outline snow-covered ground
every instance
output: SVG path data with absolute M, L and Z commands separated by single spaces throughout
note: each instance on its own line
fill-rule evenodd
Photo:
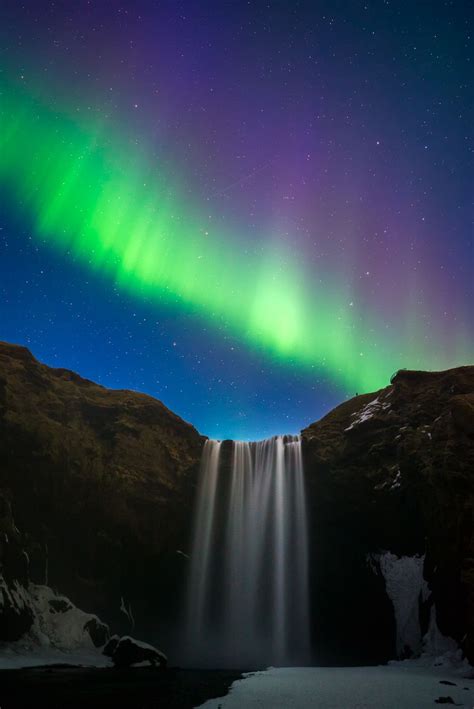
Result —
M 53 647 L 22 647 L 20 640 L 15 643 L 4 645 L 0 644 L 0 670 L 7 669 L 16 669 L 39 666 L 63 664 L 86 667 L 112 667 L 112 661 L 98 650 L 84 648 L 68 651 L 61 650 Z
M 264 672 L 249 673 L 241 680 L 234 682 L 227 696 L 207 701 L 201 707 L 207 709 L 301 709 L 435 709 L 439 704 L 434 701 L 442 697 L 450 697 L 458 706 L 470 709 L 474 708 L 474 680 L 465 678 L 466 668 L 454 669 L 444 666 L 428 666 L 418 661 L 395 662 L 386 666 L 350 668 L 270 668 Z M 440 681 L 447 681 L 455 684 L 441 684 Z M 442 703 L 443 706 L 453 706 L 452 703 Z

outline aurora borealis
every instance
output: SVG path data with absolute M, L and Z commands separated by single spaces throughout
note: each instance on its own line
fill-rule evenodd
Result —
M 4 65 L 1 84 L 0 182 L 3 196 L 0 271 L 3 283 L 1 339 L 23 342 L 48 363 L 68 366 L 108 386 L 138 388 L 159 398 L 207 435 L 252 438 L 301 428 L 346 396 L 384 386 L 398 367 L 439 369 L 473 362 L 472 277 L 473 256 L 469 204 L 471 178 L 468 147 L 469 115 L 467 24 L 461 6 L 447 2 L 402 9 L 388 3 L 231 3 L 226 13 L 218 3 L 141 2 L 112 7 L 106 3 L 36 3 L 30 7 L 7 2 L 2 30 Z

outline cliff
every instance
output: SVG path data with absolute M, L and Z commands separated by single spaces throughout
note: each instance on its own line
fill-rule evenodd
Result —
M 134 392 L 108 390 L 69 371 L 41 365 L 26 348 L 0 342 L 0 640 L 15 641 L 38 621 L 37 598 L 48 598 L 54 612 L 63 604 L 82 622 L 81 608 L 88 615 L 87 630 L 94 644 L 101 643 L 105 631 L 99 618 L 118 632 L 135 632 L 171 652 L 179 618 L 181 594 L 188 561 L 186 557 L 198 469 L 204 437 L 152 397 Z M 312 631 L 315 662 L 333 664 L 378 662 L 421 651 L 420 637 L 429 630 L 433 638 L 435 628 L 455 639 L 474 662 L 474 366 L 436 373 L 400 371 L 385 389 L 350 399 L 302 432 L 310 532 Z
M 146 395 L 126 390 L 108 390 L 64 369 L 53 369 L 39 363 L 26 348 L 0 342 L 0 533 L 0 562 L 5 576 L 48 585 L 68 595 L 75 604 L 126 630 L 146 626 L 151 614 L 157 620 L 157 608 L 167 608 L 161 615 L 170 620 L 176 600 L 176 588 L 185 563 L 178 551 L 185 540 L 191 515 L 192 499 L 203 439 L 195 429 L 170 411 L 160 402 Z M 26 625 L 19 622 L 18 632 Z
M 313 605 L 325 611 L 318 613 L 314 623 L 314 635 L 317 649 L 327 660 L 372 661 L 394 657 L 396 633 L 394 610 L 385 592 L 386 581 L 376 557 L 389 553 L 406 560 L 419 560 L 428 587 L 419 591 L 419 619 L 422 635 L 426 632 L 434 606 L 439 630 L 461 644 L 472 662 L 474 655 L 474 367 L 463 367 L 442 372 L 399 371 L 386 389 L 350 399 L 302 432 L 311 524 Z

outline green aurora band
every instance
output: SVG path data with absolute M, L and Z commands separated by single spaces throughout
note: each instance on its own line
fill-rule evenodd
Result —
M 150 164 L 137 147 L 112 134 L 107 122 L 75 119 L 42 101 L 7 85 L 1 93 L 0 178 L 20 210 L 32 220 L 35 237 L 82 261 L 88 269 L 107 277 L 134 296 L 146 298 L 204 319 L 212 327 L 245 341 L 247 345 L 277 361 L 315 372 L 326 371 L 338 385 L 351 391 L 370 391 L 385 385 L 395 369 L 405 367 L 440 369 L 469 361 L 472 350 L 460 335 L 446 353 L 420 335 L 419 323 L 411 317 L 410 324 L 387 330 L 384 321 L 364 311 L 359 313 L 350 305 L 354 297 L 348 281 L 339 277 L 337 285 L 331 282 L 331 274 L 308 274 L 295 256 L 269 241 L 265 252 L 244 253 L 238 238 L 228 231 L 217 233 L 205 211 L 195 208 L 162 167 Z

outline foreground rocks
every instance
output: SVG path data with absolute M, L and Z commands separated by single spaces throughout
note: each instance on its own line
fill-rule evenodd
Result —
M 113 635 L 107 642 L 102 651 L 104 655 L 111 658 L 115 666 L 119 668 L 129 667 L 135 664 L 146 662 L 153 666 L 166 667 L 168 660 L 165 654 L 154 647 L 148 644 L 127 636 L 121 638 L 117 635 Z
M 330 662 L 378 662 L 396 655 L 396 631 L 393 605 L 385 592 L 385 580 L 380 568 L 374 568 L 373 559 L 385 552 L 408 559 L 421 558 L 427 589 L 418 598 L 421 635 L 427 631 L 434 603 L 439 631 L 460 643 L 470 660 L 474 662 L 474 367 L 463 367 L 438 373 L 399 371 L 389 386 L 375 393 L 354 397 L 302 432 L 310 511 L 312 550 L 312 607 L 319 609 L 314 619 L 314 634 L 317 657 Z
M 151 666 L 165 668 L 168 661 L 166 655 L 154 647 L 130 637 L 126 636 L 117 640 L 113 648 L 108 648 L 111 653 L 111 658 L 116 668 L 126 668 L 138 663 L 148 662 Z

